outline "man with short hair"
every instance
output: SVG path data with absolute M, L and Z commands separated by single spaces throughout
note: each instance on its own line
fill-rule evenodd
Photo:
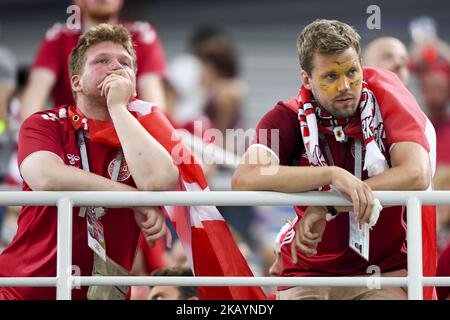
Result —
M 378 266 L 382 276 L 406 276 L 406 229 L 403 221 L 404 207 L 398 206 L 383 209 L 377 222 L 376 215 L 380 208 L 371 190 L 424 190 L 429 187 L 434 164 L 429 155 L 434 141 L 428 139 L 427 134 L 433 134 L 433 129 L 411 94 L 391 72 L 361 66 L 359 35 L 352 27 L 339 21 L 320 19 L 306 26 L 300 35 L 297 44 L 301 67 L 302 86 L 297 96 L 287 101 L 281 101 L 263 117 L 258 126 L 254 144 L 247 151 L 232 180 L 233 190 L 267 190 L 285 192 L 301 192 L 311 190 L 336 190 L 353 203 L 351 208 L 317 207 L 295 207 L 299 221 L 294 225 L 295 235 L 289 245 L 282 245 L 282 276 L 365 276 L 371 266 Z M 386 288 L 380 289 L 324 287 L 280 287 L 277 299 L 402 299 L 407 296 L 401 288 Z M 278 133 L 278 137 L 270 132 Z
M 20 171 L 24 181 L 23 191 L 138 191 L 168 190 L 174 188 L 179 176 L 178 169 L 168 152 L 141 124 L 136 116 L 152 112 L 154 105 L 133 98 L 136 94 L 136 57 L 130 35 L 124 27 L 100 24 L 83 35 L 71 54 L 70 67 L 71 83 L 77 105 L 64 105 L 34 114 L 25 121 L 20 130 L 18 157 Z M 73 244 L 72 263 L 81 276 L 96 275 L 127 275 L 133 263 L 140 229 L 149 243 L 165 236 L 168 245 L 171 241 L 170 232 L 165 223 L 165 215 L 157 208 L 111 208 L 89 207 L 73 209 Z M 54 277 L 56 273 L 57 209 L 52 206 L 24 206 L 19 217 L 17 233 L 12 242 L 0 256 L 0 277 Z M 92 286 L 88 289 L 84 287 L 71 293 L 74 299 L 123 299 L 128 290 L 127 286 Z M 55 299 L 55 288 L 18 287 L 14 288 L 0 288 L 0 299 Z M 105 130 L 109 137 L 117 142 L 112 145 L 103 140 Z
M 161 79 L 165 74 L 166 70 L 164 52 L 156 30 L 149 23 L 140 21 L 130 22 L 120 21 L 119 16 L 124 0 L 112 0 L 108 1 L 96 0 L 74 0 L 74 4 L 81 9 L 81 29 L 71 29 L 60 23 L 56 23 L 47 33 L 37 53 L 31 70 L 29 80 L 22 101 L 21 113 L 23 121 L 32 114 L 46 109 L 47 98 L 51 95 L 55 107 L 64 104 L 74 105 L 74 101 L 71 92 L 71 87 L 68 69 L 71 50 L 75 47 L 80 37 L 92 27 L 101 23 L 122 24 L 126 27 L 132 36 L 137 56 L 137 92 L 141 100 L 154 102 L 161 108 L 165 108 L 164 95 Z

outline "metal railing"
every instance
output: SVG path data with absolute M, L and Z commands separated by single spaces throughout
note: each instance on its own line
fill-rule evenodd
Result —
M 205 192 L 20 192 L 0 192 L 0 205 L 58 206 L 57 239 L 57 270 L 56 277 L 42 277 L 22 278 L 18 277 L 0 278 L 0 286 L 56 286 L 57 299 L 70 300 L 72 287 L 95 285 L 165 285 L 188 286 L 263 286 L 267 285 L 290 286 L 346 286 L 363 287 L 368 285 L 369 281 L 373 282 L 374 277 L 258 277 L 152 277 L 148 276 L 136 277 L 88 277 L 72 275 L 72 210 L 74 206 L 96 206 L 113 207 L 175 205 L 191 205 L 250 206 L 315 205 L 319 206 L 332 205 L 338 206 L 351 205 L 348 201 L 334 193 L 311 192 L 291 194 L 272 192 L 231 192 L 227 191 Z M 450 277 L 424 277 L 422 271 L 422 252 L 421 205 L 450 205 L 450 191 L 374 191 L 375 196 L 384 206 L 407 205 L 408 277 L 377 277 L 375 282 L 382 287 L 391 286 L 403 286 L 408 288 L 408 299 L 422 300 L 422 286 L 450 286 Z

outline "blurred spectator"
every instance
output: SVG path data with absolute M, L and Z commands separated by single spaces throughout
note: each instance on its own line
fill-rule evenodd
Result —
M 445 249 L 441 252 L 438 262 L 437 271 L 436 276 L 441 277 L 450 277 L 450 242 Z M 436 287 L 437 294 L 439 300 L 450 300 L 450 287 Z
M 245 92 L 244 85 L 238 80 L 239 66 L 238 57 L 235 46 L 230 39 L 224 38 L 218 38 L 210 40 L 199 49 L 198 55 L 203 64 L 203 69 L 201 81 L 204 86 L 207 93 L 207 99 L 204 111 L 207 116 L 211 119 L 213 126 L 225 134 L 226 129 L 233 129 L 243 127 L 241 116 L 242 108 L 244 102 Z
M 187 51 L 176 57 L 170 63 L 168 69 L 168 79 L 176 92 L 178 97 L 175 110 L 175 120 L 183 126 L 188 123 L 202 116 L 203 112 L 203 107 L 206 102 L 206 91 L 201 82 L 203 67 L 199 54 L 208 43 L 217 39 L 225 38 L 226 34 L 221 28 L 211 25 L 204 25 L 196 28 L 190 37 Z
M 410 64 L 413 71 L 420 73 L 424 68 L 426 69 L 428 65 L 439 63 L 443 63 L 447 64 L 450 63 L 450 47 L 443 40 L 439 38 L 436 23 L 434 19 L 430 17 L 419 17 L 411 20 L 409 27 L 410 35 L 413 41 L 410 51 L 412 63 Z
M 369 66 L 383 68 L 395 73 L 406 86 L 409 80 L 408 59 L 409 59 L 408 52 L 404 44 L 398 39 L 391 37 L 381 37 L 370 42 L 365 51 L 364 58 L 364 65 Z
M 12 150 L 13 142 L 8 130 L 9 116 L 9 107 L 10 101 L 15 89 L 16 67 L 16 63 L 10 51 L 6 48 L 0 47 L 0 184 L 3 184 L 6 177 L 8 161 Z M 0 206 L 0 241 L 2 238 L 2 234 L 3 222 L 6 210 L 5 207 Z
M 199 294 L 196 287 L 192 286 L 161 286 L 157 285 L 152 287 L 148 296 L 148 300 L 199 300 L 200 298 Z M 192 272 L 189 268 L 175 267 L 176 268 L 159 269 L 152 272 L 150 276 L 180 276 L 191 277 L 193 276 Z
M 436 130 L 437 138 L 437 165 L 450 165 L 450 116 L 448 112 L 448 108 L 450 100 L 450 65 L 446 64 L 434 64 L 429 66 L 419 74 L 419 79 L 421 91 L 423 97 L 425 110 L 434 126 Z
M 161 76 L 165 74 L 165 60 L 162 46 L 156 31 L 148 22 L 128 22 L 120 21 L 118 17 L 124 1 L 118 0 L 103 1 L 99 0 L 74 0 L 74 4 L 78 5 L 81 9 L 82 15 L 82 24 L 81 29 L 70 29 L 62 24 L 58 23 L 48 30 L 37 54 L 31 70 L 30 79 L 25 92 L 21 111 L 23 119 L 35 112 L 43 110 L 51 93 L 54 106 L 65 104 L 74 105 L 68 70 L 68 60 L 71 50 L 76 44 L 80 36 L 93 26 L 102 23 L 123 24 L 131 34 L 135 45 L 138 65 L 137 78 L 137 91 L 141 100 L 154 102 L 163 109 L 165 105 L 161 80 Z

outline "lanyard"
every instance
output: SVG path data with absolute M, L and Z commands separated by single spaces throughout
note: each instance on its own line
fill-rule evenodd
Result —
M 353 142 L 353 146 L 355 150 L 354 170 L 354 174 L 357 178 L 361 179 L 362 177 L 362 142 L 358 140 L 354 139 Z M 320 134 L 320 140 L 323 146 L 323 148 L 330 164 L 330 165 L 334 166 L 334 161 L 329 144 L 328 143 L 325 136 L 322 134 Z
M 81 159 L 82 167 L 84 171 L 90 172 L 90 170 L 87 152 L 84 130 L 78 130 L 78 145 L 80 153 Z M 118 180 L 121 165 L 123 157 L 123 153 L 120 148 L 117 152 L 114 162 L 111 176 L 111 180 L 116 181 Z M 85 216 L 86 211 L 91 215 L 97 217 L 95 218 L 100 218 L 106 214 L 106 209 L 102 207 L 81 207 L 79 215 L 81 217 Z

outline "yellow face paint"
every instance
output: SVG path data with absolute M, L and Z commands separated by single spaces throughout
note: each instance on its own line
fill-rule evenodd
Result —
M 361 68 L 358 61 L 351 61 L 340 64 L 335 61 L 329 65 L 325 66 L 316 66 L 316 74 L 318 74 L 318 87 L 326 94 L 335 96 L 346 87 L 345 85 L 349 86 L 349 90 L 357 90 L 361 86 L 362 72 Z M 342 83 L 345 81 L 347 83 Z

